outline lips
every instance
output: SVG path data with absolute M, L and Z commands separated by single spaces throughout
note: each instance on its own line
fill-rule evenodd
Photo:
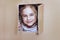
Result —
M 27 21 L 27 23 L 31 23 L 33 21 Z

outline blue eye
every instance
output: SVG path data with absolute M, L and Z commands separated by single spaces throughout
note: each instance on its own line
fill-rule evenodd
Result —
M 35 14 L 30 14 L 30 16 L 33 16 Z
M 27 15 L 23 15 L 23 17 L 27 17 Z

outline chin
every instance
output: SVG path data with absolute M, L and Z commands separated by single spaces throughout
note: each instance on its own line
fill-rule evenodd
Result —
M 26 25 L 29 26 L 33 26 L 31 25 Z
M 33 24 L 25 24 L 28 26 L 33 26 Z

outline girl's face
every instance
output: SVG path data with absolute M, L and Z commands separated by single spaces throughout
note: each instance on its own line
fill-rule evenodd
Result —
M 36 13 L 32 10 L 33 9 L 28 6 L 23 10 L 22 15 L 22 16 L 24 24 L 28 25 L 26 26 L 32 26 L 35 22 L 36 24 Z

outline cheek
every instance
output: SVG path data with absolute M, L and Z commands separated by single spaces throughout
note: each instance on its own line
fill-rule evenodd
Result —
M 36 16 L 32 16 L 31 19 L 32 20 L 36 20 Z
M 27 18 L 25 17 L 23 17 L 23 22 L 26 22 L 27 20 Z

